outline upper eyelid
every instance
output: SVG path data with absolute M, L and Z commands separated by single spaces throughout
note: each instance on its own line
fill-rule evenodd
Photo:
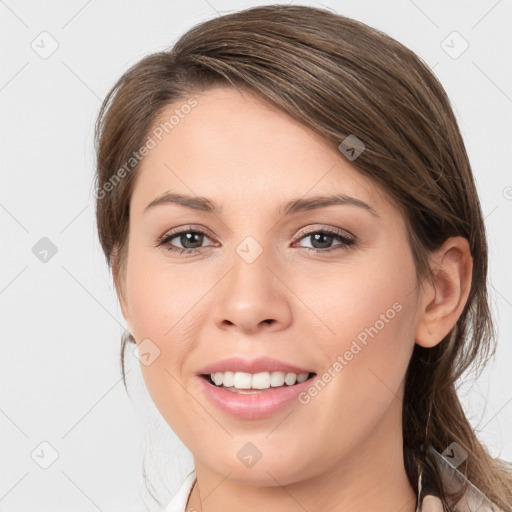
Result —
M 216 238 L 211 235 L 211 233 L 208 229 L 203 227 L 189 226 L 184 226 L 173 230 L 168 231 L 160 238 L 164 239 L 170 236 L 175 236 L 183 233 L 192 232 L 199 232 L 204 234 L 212 238 Z
M 301 237 L 313 234 L 313 233 L 325 231 L 330 233 L 337 234 L 341 236 L 347 235 L 347 237 L 355 239 L 357 237 L 346 229 L 326 226 L 317 224 L 312 226 L 301 228 L 298 233 L 297 237 L 301 238 Z

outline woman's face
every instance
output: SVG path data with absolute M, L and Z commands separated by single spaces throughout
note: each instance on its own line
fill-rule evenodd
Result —
M 250 93 L 219 86 L 197 96 L 194 108 L 182 108 L 186 101 L 171 105 L 159 121 L 165 122 L 178 110 L 173 127 L 163 134 L 142 162 L 132 195 L 123 312 L 139 348 L 142 372 L 148 389 L 161 414 L 194 455 L 196 467 L 239 481 L 271 485 L 291 483 L 314 477 L 344 462 L 371 461 L 386 446 L 401 447 L 401 402 L 405 372 L 414 347 L 419 299 L 415 268 L 402 215 L 375 183 L 356 172 L 347 158 L 315 134 Z M 219 388 L 200 375 L 218 370 L 229 386 L 262 387 L 256 391 Z M 294 386 L 282 382 L 282 376 L 294 373 L 317 374 Z M 167 194 L 187 196 L 190 206 L 164 200 L 147 207 Z

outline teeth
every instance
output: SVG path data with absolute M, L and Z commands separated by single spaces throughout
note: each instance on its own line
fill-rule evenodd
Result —
M 284 384 L 285 378 L 285 374 L 286 373 L 277 371 L 270 374 L 269 375 L 269 381 L 270 379 L 269 387 L 277 387 L 285 385 Z
M 220 375 L 220 383 L 226 386 L 226 387 L 230 387 L 234 386 L 234 372 L 233 372 L 227 371 L 229 372 L 219 373 L 215 375 Z
M 226 372 L 218 372 L 210 374 L 211 379 L 217 386 L 232 387 L 239 389 L 267 389 L 271 387 L 280 387 L 285 384 L 289 386 L 293 385 L 297 382 L 300 383 L 308 379 L 308 373 L 297 374 L 293 373 L 287 373 L 279 371 L 269 372 L 264 372 L 253 374 L 242 372 L 234 372 L 228 371 Z
M 239 372 L 235 372 L 234 377 L 234 382 L 233 386 L 238 389 L 250 389 L 251 387 L 252 382 L 252 378 L 251 374 L 247 373 Z
M 297 376 L 297 382 L 300 383 L 308 379 L 309 373 L 303 373 L 298 375 Z

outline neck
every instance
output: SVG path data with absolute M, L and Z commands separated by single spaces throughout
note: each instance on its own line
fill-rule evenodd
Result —
M 402 403 L 397 400 L 398 404 L 388 410 L 386 416 L 366 439 L 353 450 L 337 461 L 335 465 L 312 477 L 284 486 L 273 480 L 266 486 L 236 482 L 216 473 L 206 466 L 194 459 L 197 479 L 187 505 L 186 511 L 209 512 L 219 512 L 227 510 L 237 510 L 237 512 L 262 512 L 270 510 L 278 510 L 284 512 L 300 512 L 316 510 L 329 510 L 333 512 L 366 512 L 370 511 L 389 512 L 415 512 L 417 497 L 408 480 L 405 469 L 403 457 L 403 444 L 401 424 L 401 411 L 396 411 Z

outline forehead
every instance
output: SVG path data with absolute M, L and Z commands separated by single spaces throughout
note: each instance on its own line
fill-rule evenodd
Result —
M 215 87 L 192 97 L 196 105 L 190 108 L 183 108 L 188 98 L 169 105 L 156 120 L 150 135 L 158 128 L 159 138 L 152 135 L 156 145 L 142 161 L 132 199 L 133 207 L 144 208 L 150 200 L 169 190 L 201 196 L 236 199 L 239 203 L 261 207 L 266 202 L 285 201 L 292 197 L 338 192 L 355 196 L 367 202 L 387 200 L 378 186 L 355 169 L 341 153 L 322 137 L 251 92 L 227 87 Z

